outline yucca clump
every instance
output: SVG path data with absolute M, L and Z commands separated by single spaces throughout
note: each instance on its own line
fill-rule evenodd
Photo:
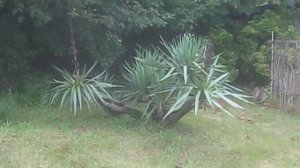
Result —
M 161 42 L 164 48 L 142 49 L 138 50 L 136 60 L 133 65 L 125 65 L 125 72 L 123 73 L 124 81 L 124 86 L 120 92 L 123 99 L 124 104 L 128 106 L 133 107 L 142 113 L 142 118 L 146 122 L 150 120 L 156 120 L 161 121 L 167 124 L 176 122 L 188 112 L 193 109 L 196 114 L 204 102 L 207 103 L 214 108 L 218 108 L 232 116 L 232 114 L 221 105 L 220 100 L 224 101 L 232 107 L 242 109 L 242 107 L 233 100 L 237 99 L 251 103 L 245 99 L 249 97 L 240 93 L 244 91 L 230 85 L 229 76 L 231 75 L 226 71 L 224 66 L 218 64 L 218 60 L 221 55 L 213 56 L 209 58 L 206 54 L 206 49 L 207 41 L 196 37 L 192 35 L 184 35 L 170 43 L 168 43 L 163 40 Z
M 142 49 L 137 50 L 137 55 L 133 64 L 124 64 L 123 81 L 120 87 L 111 83 L 114 81 L 107 82 L 104 73 L 93 76 L 89 76 L 95 65 L 95 63 L 87 72 L 85 68 L 81 74 L 79 70 L 72 74 L 57 68 L 64 80 L 54 80 L 53 83 L 56 86 L 49 91 L 49 100 L 52 105 L 58 98 L 60 101 L 60 107 L 68 103 L 76 115 L 77 108 L 81 109 L 83 104 L 87 105 L 90 110 L 91 105 L 100 105 L 113 114 L 121 114 L 126 113 L 134 117 L 140 118 L 145 123 L 152 120 L 162 122 L 167 125 L 177 122 L 181 118 L 187 113 L 194 109 L 195 115 L 204 104 L 207 104 L 214 108 L 220 109 L 231 116 L 233 116 L 228 110 L 224 108 L 220 102 L 224 102 L 235 108 L 242 109 L 244 108 L 233 100 L 240 100 L 250 103 L 247 99 L 249 96 L 242 94 L 243 91 L 231 85 L 229 79 L 230 75 L 222 65 L 218 64 L 218 60 L 221 55 L 211 56 L 207 55 L 206 51 L 207 41 L 192 35 L 184 35 L 167 44 L 163 39 L 161 42 L 163 48 Z M 111 96 L 110 88 L 115 88 L 114 93 L 118 98 Z
M 72 74 L 65 70 L 62 70 L 56 67 L 54 68 L 58 71 L 62 78 L 61 80 L 55 79 L 51 82 L 54 87 L 49 90 L 46 99 L 50 104 L 54 104 L 59 99 L 60 108 L 66 105 L 70 105 L 70 109 L 76 115 L 78 108 L 81 110 L 83 105 L 87 105 L 88 109 L 91 110 L 91 106 L 99 106 L 104 99 L 111 97 L 107 90 L 108 89 L 116 86 L 106 82 L 108 78 L 105 72 L 92 76 L 91 73 L 95 67 L 96 63 L 87 70 L 84 66 L 83 71 L 77 70 Z

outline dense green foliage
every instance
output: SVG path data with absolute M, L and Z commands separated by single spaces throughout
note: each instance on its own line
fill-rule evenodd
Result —
M 80 63 L 89 65 L 98 60 L 101 69 L 111 68 L 118 68 L 119 63 L 126 59 L 131 59 L 136 44 L 147 46 L 158 42 L 160 35 L 167 39 L 171 39 L 179 33 L 189 32 L 209 38 L 213 41 L 215 53 L 223 53 L 220 59 L 231 73 L 234 79 L 258 84 L 266 84 L 269 79 L 269 52 L 270 45 L 266 42 L 270 39 L 270 35 L 273 30 L 277 37 L 293 37 L 295 32 L 293 18 L 298 6 L 298 0 L 255 0 L 251 1 L 235 0 L 210 0 L 206 1 L 190 0 L 157 0 L 153 1 L 143 0 L 42 0 L 28 0 L 24 1 L 18 0 L 11 1 L 7 0 L 0 0 L 0 63 L 1 89 L 20 85 L 27 79 L 26 74 L 30 74 L 34 70 L 42 70 L 46 75 L 53 64 L 70 68 L 72 65 L 72 57 L 70 37 L 70 18 L 73 18 L 74 35 Z

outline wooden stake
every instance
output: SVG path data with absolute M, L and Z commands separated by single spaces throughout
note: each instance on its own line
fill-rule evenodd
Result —
M 274 33 L 272 30 L 272 39 L 271 44 L 272 42 L 271 46 L 272 44 L 271 55 L 271 97 L 273 98 L 271 98 L 273 102 L 274 96 Z

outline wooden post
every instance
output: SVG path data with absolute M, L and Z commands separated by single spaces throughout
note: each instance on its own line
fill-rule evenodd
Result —
M 271 54 L 271 87 L 270 85 L 271 89 L 271 95 L 269 95 L 273 98 L 271 98 L 273 102 L 274 96 L 274 33 L 272 30 L 272 36 L 271 47 L 272 45 Z

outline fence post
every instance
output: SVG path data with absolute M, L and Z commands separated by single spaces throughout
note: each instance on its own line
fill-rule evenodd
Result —
M 273 98 L 271 98 L 273 102 L 274 96 L 274 64 L 273 66 L 274 62 L 274 31 L 272 31 L 271 47 L 272 48 L 271 51 L 271 87 L 270 85 L 271 89 L 271 95 L 269 95 Z

